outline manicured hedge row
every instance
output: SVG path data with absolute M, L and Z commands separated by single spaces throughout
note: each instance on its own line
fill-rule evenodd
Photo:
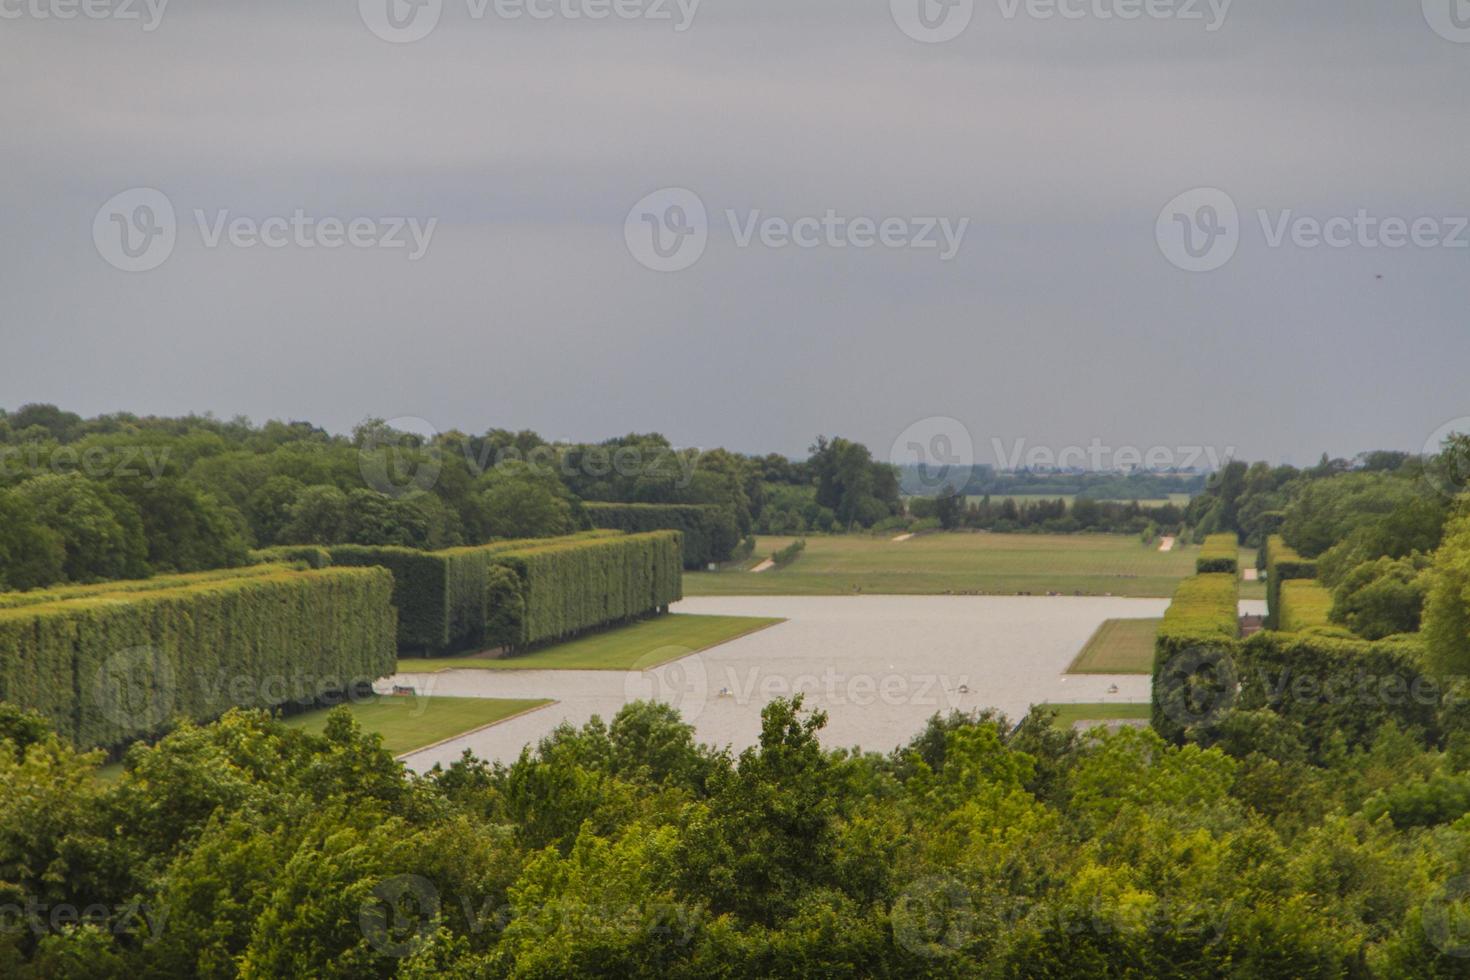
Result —
M 688 505 L 632 504 L 590 502 L 583 505 L 593 527 L 633 533 L 643 533 L 660 530 L 677 530 L 683 534 L 683 561 L 685 569 L 698 570 L 708 565 L 732 560 L 740 543 L 740 531 L 734 516 L 729 508 L 716 505 Z
M 772 560 L 776 566 L 784 566 L 796 560 L 805 550 L 807 543 L 805 539 L 798 539 L 786 547 L 775 552 L 772 556 Z
M 570 637 L 584 631 L 661 611 L 682 598 L 683 545 L 678 531 L 663 531 L 598 540 L 576 540 L 547 543 L 532 548 L 498 554 L 497 561 L 514 570 L 520 580 L 524 611 L 518 638 L 511 646 L 524 647 Z
M 289 545 L 263 549 L 253 550 L 248 553 L 249 564 L 284 564 L 303 563 L 312 568 L 320 569 L 332 566 L 331 554 L 327 548 L 313 545 Z
M 1239 546 L 1237 536 L 1231 532 L 1207 537 L 1197 558 L 1196 570 L 1198 574 L 1221 573 L 1239 574 Z
M 1265 625 L 1270 629 L 1278 629 L 1280 620 L 1280 590 L 1283 582 L 1300 579 L 1316 579 L 1317 569 L 1315 561 L 1305 559 L 1287 545 L 1281 536 L 1273 535 L 1268 538 L 1265 546 L 1266 560 L 1268 612 Z
M 599 530 L 562 538 L 501 541 L 487 545 L 430 552 L 394 547 L 336 546 L 329 549 L 335 565 L 359 567 L 382 566 L 393 572 L 395 583 L 393 602 L 398 610 L 398 646 L 401 654 L 412 656 L 434 656 L 466 650 L 523 645 L 525 632 L 522 622 L 526 600 L 520 580 L 505 573 L 503 554 L 551 545 L 619 540 L 624 536 L 615 531 Z
M 27 592 L 11 593 L 0 593 L 0 609 L 42 605 L 62 601 L 110 595 L 118 595 L 174 589 L 208 582 L 273 575 L 285 569 L 279 565 L 259 565 L 242 568 L 220 569 L 202 572 L 158 576 L 150 579 L 111 581 L 86 585 L 68 585 Z
M 1315 580 L 1300 579 L 1282 582 L 1278 592 L 1278 629 L 1284 632 L 1295 632 L 1314 627 L 1330 625 L 1330 615 L 1333 604 L 1333 594 Z
M 1180 741 L 1194 724 L 1209 722 L 1215 709 L 1229 706 L 1223 703 L 1233 696 L 1233 657 L 1239 645 L 1238 582 L 1234 574 L 1212 573 L 1185 579 L 1177 589 L 1156 636 L 1153 678 L 1152 723 L 1163 737 Z
M 324 695 L 347 690 L 392 673 L 396 667 L 391 576 L 379 569 L 336 569 L 309 571 L 273 569 L 266 574 L 201 582 L 173 589 L 104 594 L 0 611 L 0 700 L 42 712 L 65 737 L 82 747 L 111 747 L 161 732 L 182 719 L 206 722 L 232 707 L 272 707 L 289 703 L 308 703 Z
M 1376 642 L 1320 635 L 1264 631 L 1246 641 L 1239 652 L 1241 689 L 1238 710 L 1268 710 L 1303 727 L 1298 731 L 1315 754 L 1340 733 L 1350 748 L 1370 745 L 1384 721 L 1391 721 L 1427 740 L 1435 737 L 1442 692 L 1439 685 L 1423 672 L 1423 649 L 1418 641 L 1406 638 L 1392 638 Z

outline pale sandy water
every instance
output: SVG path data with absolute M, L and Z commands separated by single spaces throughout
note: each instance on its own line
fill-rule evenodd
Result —
M 758 739 L 761 708 L 773 698 L 803 691 L 808 706 L 825 710 L 830 718 L 821 738 L 828 747 L 853 747 L 885 752 L 911 739 L 934 713 L 993 707 L 1018 720 L 1033 704 L 1045 702 L 1148 702 L 1151 682 L 1147 676 L 1065 676 L 1064 671 L 1104 619 L 1160 617 L 1168 600 L 1068 597 L 861 596 L 857 597 L 716 597 L 687 599 L 675 607 L 679 613 L 785 617 L 787 622 L 649 671 L 455 671 L 429 675 L 404 673 L 385 683 L 412 684 L 422 693 L 445 696 L 557 699 L 557 704 L 408 757 L 409 767 L 421 771 L 457 759 L 467 747 L 484 759 L 510 761 L 565 720 L 579 726 L 596 714 L 608 720 L 629 700 L 654 698 L 676 705 L 704 743 L 743 749 Z M 1264 612 L 1264 602 L 1242 602 L 1242 613 Z

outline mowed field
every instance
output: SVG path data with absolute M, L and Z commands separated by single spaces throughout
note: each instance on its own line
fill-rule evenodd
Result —
M 1152 670 L 1156 636 L 1162 619 L 1109 619 L 1101 625 L 1068 670 L 1071 674 L 1150 674 Z
M 1193 573 L 1198 548 L 1188 547 L 1165 553 L 1131 535 L 1052 535 L 955 533 L 924 535 L 902 542 L 864 535 L 811 537 L 803 554 L 788 566 L 760 573 L 747 571 L 750 564 L 726 571 L 687 573 L 684 578 L 686 595 L 831 595 L 860 593 L 905 595 L 958 593 L 1004 595 L 1049 593 L 1169 598 L 1181 579 Z M 758 539 L 755 561 L 768 556 L 793 539 L 766 537 Z
M 527 700 L 442 697 L 422 694 L 417 696 L 397 697 L 378 696 L 370 700 L 348 704 L 348 709 L 363 729 L 382 735 L 385 749 L 397 757 L 455 736 L 505 720 L 551 703 L 547 700 Z M 291 728 L 299 728 L 319 734 L 324 730 L 330 710 L 323 708 L 286 719 L 282 723 Z
M 991 504 L 999 504 L 1008 499 L 1020 504 L 1024 503 L 1049 502 L 1061 499 L 1065 501 L 1069 507 L 1076 502 L 1076 496 L 1069 494 L 996 494 L 990 496 Z M 1133 500 L 1100 500 L 1099 503 L 1116 503 L 1127 504 L 1136 502 L 1144 509 L 1166 506 L 1171 504 L 1182 507 L 1187 506 L 1192 498 L 1188 493 L 1174 493 L 1165 498 Z M 985 499 L 984 495 L 971 495 L 966 498 L 968 504 L 979 504 Z

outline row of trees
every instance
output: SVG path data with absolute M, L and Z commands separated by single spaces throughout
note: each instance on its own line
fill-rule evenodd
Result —
M 0 712 L 0 881 L 7 928 L 0 929 L 0 973 L 16 978 L 253 977 L 745 977 L 1463 976 L 1465 950 L 1462 875 L 1470 870 L 1470 830 L 1458 818 L 1470 773 L 1470 740 L 1457 731 L 1445 749 L 1425 750 L 1387 724 L 1364 747 L 1328 746 L 1310 762 L 1288 727 L 1240 722 L 1212 748 L 1172 746 L 1147 729 L 1081 736 L 1034 714 L 1016 728 L 993 716 L 937 718 L 910 744 L 887 755 L 824 749 L 817 740 L 824 720 L 795 701 L 766 705 L 758 744 L 736 755 L 702 746 L 670 707 L 640 703 L 578 729 L 564 727 L 508 766 L 468 758 L 420 779 L 409 775 L 341 709 L 318 737 L 245 712 L 132 749 L 119 780 L 92 779 L 94 761 L 61 744 L 32 719 Z
M 659 434 L 635 434 L 595 444 L 549 443 L 534 432 L 493 429 L 477 437 L 454 431 L 425 436 L 396 430 L 379 420 L 367 420 L 349 436 L 337 436 L 306 423 L 222 421 L 210 417 L 158 418 L 119 414 L 87 419 L 43 404 L 0 413 L 0 591 L 240 565 L 250 547 L 348 544 L 436 549 L 513 538 L 558 536 L 590 527 L 582 502 L 716 505 L 728 513 L 736 543 L 761 526 L 769 495 L 811 502 L 811 511 L 799 529 L 841 530 L 872 525 L 901 511 L 896 472 L 850 440 L 819 438 L 808 461 L 794 462 L 779 456 L 747 457 L 721 450 L 676 450 Z

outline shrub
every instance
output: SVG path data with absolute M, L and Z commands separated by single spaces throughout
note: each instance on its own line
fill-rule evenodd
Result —
M 274 575 L 286 569 L 281 565 L 257 565 L 242 568 L 224 569 L 184 574 L 158 576 L 148 579 L 111 581 L 86 585 L 62 585 L 43 590 L 20 593 L 0 593 L 0 609 L 42 605 L 68 600 L 168 590 L 203 583 Z
M 1239 544 L 1236 535 L 1232 533 L 1210 535 L 1205 541 L 1196 563 L 1196 569 L 1198 574 L 1223 573 L 1238 574 L 1239 556 Z
M 732 561 L 740 544 L 740 529 L 730 508 L 718 505 L 638 504 L 587 502 L 584 509 L 593 527 L 633 533 L 643 533 L 661 530 L 677 530 L 683 534 L 683 565 L 688 570 L 701 569 L 712 563 Z
M 682 597 L 682 540 L 678 531 L 660 531 L 645 534 L 598 538 L 573 538 L 496 554 L 495 562 L 516 571 L 525 608 L 517 637 L 511 645 L 520 648 L 569 637 L 585 631 L 665 610 Z
M 1334 591 L 1332 621 L 1345 625 L 1356 634 L 1371 641 L 1402 633 L 1419 631 L 1425 601 L 1429 586 L 1429 576 L 1425 573 L 1432 563 L 1430 557 L 1417 553 L 1402 559 L 1382 558 L 1362 564 L 1347 573 Z
M 1315 578 L 1317 573 L 1315 562 L 1301 557 L 1298 553 L 1287 545 L 1281 536 L 1273 535 L 1267 539 L 1265 547 L 1265 568 L 1267 575 L 1267 592 L 1268 612 L 1265 625 L 1271 629 L 1279 629 L 1280 588 L 1284 581 Z
M 1154 728 L 1165 738 L 1178 741 L 1188 736 L 1195 725 L 1212 723 L 1233 701 L 1235 684 L 1233 655 L 1238 647 L 1238 582 L 1234 574 L 1214 573 L 1187 578 L 1179 585 L 1156 635 L 1152 716 Z
M 1470 517 L 1462 517 L 1448 525 L 1443 541 L 1435 554 L 1433 566 L 1429 573 L 1428 594 L 1423 615 L 1423 631 L 1432 663 L 1441 672 L 1460 674 L 1470 673 Z
M 1315 758 L 1320 760 L 1323 747 L 1340 733 L 1349 748 L 1370 745 L 1382 725 L 1389 721 L 1426 739 L 1435 737 L 1440 689 L 1424 672 L 1422 646 L 1413 639 L 1394 638 L 1374 643 L 1353 638 L 1330 636 L 1318 632 L 1292 633 L 1265 630 L 1244 642 L 1239 653 L 1241 690 L 1238 705 L 1242 710 L 1266 709 L 1301 725 Z
M 1315 580 L 1303 579 L 1283 582 L 1278 593 L 1279 610 L 1278 615 L 1278 629 L 1288 632 L 1295 632 L 1311 628 L 1327 626 L 1330 622 L 1333 600 L 1332 593 Z
M 380 570 L 340 569 L 307 572 L 275 568 L 259 575 L 202 581 L 169 589 L 91 595 L 0 611 L 0 699 L 39 712 L 78 747 L 113 747 L 162 731 L 180 720 L 207 721 L 234 707 L 274 707 L 290 703 L 306 703 L 365 684 L 395 671 L 392 577 Z
M 772 560 L 776 566 L 784 566 L 796 560 L 806 548 L 807 543 L 805 539 L 799 539 L 779 550 L 772 555 Z
M 310 545 L 287 545 L 249 551 L 248 560 L 251 565 L 270 564 L 286 564 L 303 563 L 308 567 L 315 569 L 329 568 L 332 564 L 331 552 L 325 547 Z

